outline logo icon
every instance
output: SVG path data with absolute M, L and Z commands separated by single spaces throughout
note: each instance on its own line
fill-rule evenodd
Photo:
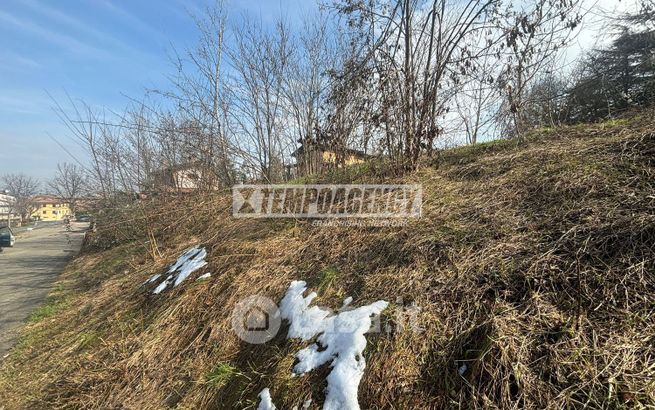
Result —
M 301 218 L 324 219 L 413 219 L 420 218 L 422 209 L 422 186 L 418 184 L 403 185 L 335 184 L 286 185 L 282 184 L 272 185 L 246 185 L 240 184 L 232 187 L 233 198 L 233 216 L 239 218 Z
M 276 304 L 271 300 L 258 294 L 244 299 L 237 304 L 232 315 L 232 325 L 233 329 L 241 339 L 249 343 L 256 344 L 260 344 L 265 343 L 275 337 L 281 325 L 281 319 L 279 310 Z

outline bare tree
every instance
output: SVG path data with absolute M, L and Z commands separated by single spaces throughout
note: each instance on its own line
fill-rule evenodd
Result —
M 569 116 L 569 109 L 567 101 L 572 82 L 570 80 L 575 77 L 573 73 L 566 76 L 557 75 L 552 71 L 548 71 L 534 80 L 525 98 L 526 104 L 523 109 L 524 113 L 523 117 L 526 125 L 530 127 L 553 127 L 561 125 Z
M 15 201 L 11 207 L 11 211 L 21 216 L 21 221 L 26 221 L 34 210 L 33 198 L 37 193 L 40 185 L 37 180 L 22 173 L 16 173 L 3 175 L 1 179 L 5 187 L 5 189 L 9 191 L 9 195 L 14 197 Z
M 168 112 L 162 119 L 170 124 L 173 116 L 179 117 L 172 121 L 175 126 L 171 129 L 164 126 L 160 136 L 164 139 L 175 137 L 176 142 L 186 153 L 184 161 L 192 161 L 201 166 L 203 174 L 212 174 L 212 186 L 216 180 L 226 186 L 234 182 L 234 159 L 237 150 L 231 138 L 231 127 L 229 123 L 228 111 L 230 107 L 226 88 L 227 76 L 224 68 L 225 56 L 225 40 L 227 15 L 223 1 L 218 0 L 205 9 L 202 15 L 193 16 L 199 35 L 198 44 L 182 55 L 178 55 L 174 60 L 176 72 L 172 79 L 173 91 L 157 91 L 175 103 L 178 112 L 172 115 Z M 171 141 L 162 141 L 162 144 L 170 145 Z M 174 162 L 166 165 L 171 166 L 180 165 Z
M 302 159 L 296 158 L 307 168 L 301 171 L 310 173 L 317 170 L 317 164 L 309 148 L 318 143 L 320 130 L 326 121 L 330 80 L 328 73 L 336 68 L 338 63 L 338 40 L 331 31 L 329 16 L 321 11 L 305 20 L 299 33 L 290 40 L 288 62 L 286 74 L 282 76 L 283 104 L 283 115 L 290 120 L 283 131 L 288 134 L 285 140 L 291 143 L 282 149 L 285 157 L 289 157 L 297 146 L 291 142 L 300 143 L 302 148 L 297 155 L 302 155 Z
M 73 215 L 75 214 L 79 200 L 84 194 L 87 188 L 87 184 L 86 171 L 82 168 L 74 164 L 67 163 L 57 164 L 57 170 L 55 176 L 48 182 L 48 186 L 52 189 L 57 196 L 68 203 Z
M 496 57 L 490 54 L 481 54 L 480 58 L 472 62 L 472 68 L 468 74 L 463 77 L 463 81 L 454 99 L 457 108 L 456 112 L 464 132 L 467 144 L 476 144 L 483 133 L 488 137 L 494 134 L 496 119 L 501 99 L 501 95 L 495 83 L 498 73 Z
M 228 52 L 237 75 L 233 79 L 232 95 L 233 99 L 232 118 L 237 125 L 240 136 L 239 147 L 242 152 L 247 154 L 244 158 L 245 165 L 251 168 L 255 177 L 268 181 L 277 181 L 283 177 L 283 159 L 284 151 L 292 142 L 285 139 L 284 98 L 284 83 L 288 68 L 291 51 L 289 47 L 289 28 L 285 21 L 279 20 L 276 24 L 274 30 L 268 30 L 255 20 L 245 20 L 235 32 L 235 47 Z
M 532 84 L 554 60 L 559 50 L 571 41 L 582 18 L 580 7 L 581 0 L 537 0 L 521 6 L 509 6 L 505 13 L 497 20 L 497 24 L 504 31 L 506 44 L 504 70 L 498 83 L 506 98 L 505 110 L 510 119 L 514 135 L 520 137 L 528 125 L 525 108 L 529 103 L 526 99 Z
M 439 121 L 448 111 L 461 77 L 470 70 L 472 61 L 478 57 L 469 47 L 470 37 L 489 32 L 489 38 L 485 38 L 492 46 L 501 36 L 496 32 L 485 31 L 501 0 L 470 0 L 466 1 L 440 0 L 421 2 L 410 0 L 399 0 L 391 2 L 361 2 L 350 0 L 343 3 L 340 10 L 350 16 L 357 15 L 369 46 L 362 58 L 362 64 L 370 64 L 375 74 L 377 103 L 369 105 L 377 111 L 372 117 L 377 118 L 386 130 L 388 150 L 400 153 L 405 167 L 412 169 L 417 166 L 420 153 L 431 150 L 442 131 Z
M 55 105 L 54 111 L 71 133 L 73 141 L 86 151 L 91 161 L 89 176 L 99 188 L 100 192 L 105 200 L 109 199 L 116 190 L 115 176 L 116 170 L 119 165 L 116 155 L 118 151 L 117 147 L 113 146 L 116 142 L 112 137 L 113 133 L 112 126 L 107 123 L 106 118 L 94 110 L 84 101 L 75 101 L 68 95 L 68 108 L 63 106 L 53 98 Z

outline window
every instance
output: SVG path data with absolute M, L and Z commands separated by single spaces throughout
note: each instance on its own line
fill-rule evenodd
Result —
M 44 215 L 48 213 L 46 212 L 48 211 L 44 210 L 42 212 Z

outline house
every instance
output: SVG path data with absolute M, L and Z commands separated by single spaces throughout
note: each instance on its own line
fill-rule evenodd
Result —
M 60 221 L 67 217 L 71 216 L 71 210 L 69 204 L 54 196 L 50 195 L 40 195 L 33 198 L 32 202 L 35 210 L 31 213 L 31 217 L 36 220 L 47 221 Z
M 150 181 L 142 190 L 146 191 L 167 192 L 179 192 L 186 193 L 216 185 L 212 184 L 213 176 L 203 169 L 202 164 L 195 162 L 166 167 L 154 172 L 151 176 Z
M 303 145 L 297 149 L 291 154 L 295 159 L 297 163 L 287 169 L 291 177 L 295 177 L 320 172 L 326 169 L 351 165 L 364 162 L 372 157 L 362 151 L 347 148 L 345 149 L 336 150 L 323 145 L 316 144 L 307 147 Z

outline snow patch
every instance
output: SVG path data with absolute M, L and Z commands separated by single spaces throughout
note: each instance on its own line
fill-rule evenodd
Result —
M 208 272 L 200 276 L 196 279 L 196 281 L 200 281 L 205 280 L 211 278 L 211 273 Z
M 257 410 L 276 410 L 276 407 L 272 401 L 270 394 L 269 388 L 264 388 L 259 394 L 260 402 Z M 303 403 L 301 410 L 308 410 L 313 400 L 309 399 Z M 294 406 L 291 410 L 298 410 L 298 406 Z
M 264 388 L 259 394 L 258 396 L 261 400 L 257 409 L 258 410 L 276 410 L 276 406 L 273 403 L 271 398 L 269 389 L 268 388 Z
M 309 399 L 304 402 L 301 410 L 308 410 L 313 400 Z M 294 406 L 292 410 L 298 410 L 298 406 Z
M 152 283 L 162 276 L 162 274 L 156 274 L 154 275 L 144 282 L 144 285 L 150 283 Z
M 331 312 L 320 308 L 316 306 L 310 308 L 309 306 L 313 299 L 318 295 L 314 292 L 310 293 L 307 297 L 303 297 L 307 284 L 303 281 L 292 281 L 290 286 L 280 304 L 280 312 L 282 319 L 287 319 L 290 323 L 290 327 L 288 333 L 288 337 L 295 338 L 299 338 L 305 341 L 309 340 L 319 333 L 324 332 L 328 324 L 327 319 Z
M 328 386 L 323 410 L 358 410 L 357 390 L 365 369 L 365 361 L 363 353 L 367 343 L 365 336 L 372 324 L 372 317 L 378 315 L 388 306 L 388 302 L 382 300 L 352 310 L 342 311 L 335 315 L 316 306 L 308 307 L 317 295 L 314 291 L 304 298 L 303 294 L 306 290 L 306 283 L 302 281 L 293 281 L 280 304 L 281 317 L 290 321 L 288 337 L 299 338 L 303 340 L 309 340 L 318 335 L 317 342 L 297 353 L 298 363 L 294 368 L 294 374 L 304 374 L 329 362 L 332 369 L 327 378 Z M 344 308 L 353 300 L 349 298 L 344 301 Z
M 175 263 L 171 265 L 165 275 L 167 275 L 165 279 L 153 290 L 152 294 L 159 294 L 170 286 L 175 287 L 184 281 L 193 272 L 207 265 L 205 258 L 208 254 L 204 248 L 197 246 L 193 247 L 188 249 L 177 259 Z M 156 274 L 146 281 L 145 284 L 154 283 L 162 277 L 162 274 Z

